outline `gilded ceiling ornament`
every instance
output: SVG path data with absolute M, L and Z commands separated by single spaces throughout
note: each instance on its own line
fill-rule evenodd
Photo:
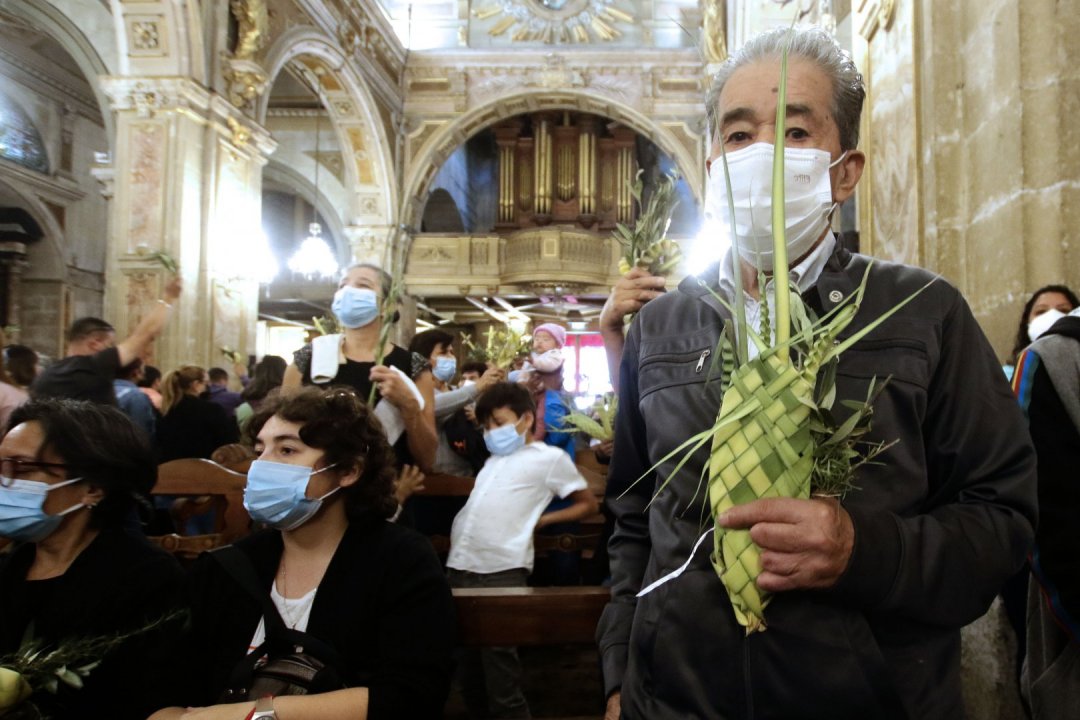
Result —
M 615 6 L 613 0 L 498 0 L 473 10 L 473 15 L 479 20 L 498 18 L 487 34 L 495 37 L 508 35 L 512 42 L 540 42 L 548 44 L 590 43 L 596 41 L 610 41 L 621 37 L 622 33 L 616 26 L 620 23 L 628 24 L 634 21 L 634 15 Z
M 230 0 L 230 10 L 238 24 L 237 42 L 233 58 L 247 60 L 253 58 L 257 51 L 265 45 L 268 39 L 269 18 L 265 0 Z
M 721 63 L 727 58 L 726 33 L 726 0 L 701 0 L 703 21 L 701 46 L 705 61 L 709 63 Z

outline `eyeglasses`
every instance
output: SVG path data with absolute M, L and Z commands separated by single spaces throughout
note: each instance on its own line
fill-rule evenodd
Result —
M 70 466 L 65 463 L 59 463 L 21 460 L 12 458 L 0 458 L 0 485 L 10 486 L 12 480 L 21 478 L 28 474 L 35 472 L 44 472 L 49 473 L 51 469 L 66 469 Z

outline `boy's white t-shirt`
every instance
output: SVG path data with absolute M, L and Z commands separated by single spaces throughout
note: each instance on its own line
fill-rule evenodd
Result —
M 491 573 L 518 568 L 532 569 L 534 560 L 533 534 L 538 519 L 555 496 L 564 498 L 576 491 L 587 489 L 587 484 L 565 450 L 538 442 L 531 442 L 506 456 L 490 456 L 477 476 L 474 487 L 465 505 L 453 522 L 447 567 L 479 573 Z

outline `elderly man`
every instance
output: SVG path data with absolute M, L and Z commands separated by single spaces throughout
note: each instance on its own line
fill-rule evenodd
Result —
M 984 613 L 1005 579 L 1019 567 L 1032 541 L 1035 518 L 1034 455 L 1020 414 L 988 343 L 959 292 L 940 279 L 840 358 L 837 382 L 838 398 L 864 399 L 872 378 L 892 378 L 875 402 L 871 441 L 898 441 L 856 475 L 855 488 L 841 501 L 767 498 L 734 507 L 719 519 L 724 528 L 747 528 L 762 552 L 758 586 L 773 593 L 766 631 L 746 635 L 704 550 L 691 555 L 708 515 L 699 481 L 708 453 L 704 448 L 657 494 L 680 457 L 667 456 L 690 436 L 713 425 L 722 395 L 704 360 L 715 348 L 728 311 L 695 277 L 644 305 L 628 334 L 621 366 L 619 415 L 608 497 L 617 524 L 610 545 L 613 593 L 598 630 L 610 718 L 627 718 L 962 718 L 959 628 Z M 861 282 L 871 261 L 841 247 L 827 227 L 832 209 L 852 196 L 866 160 L 856 146 L 864 88 L 858 71 L 829 35 L 817 30 L 799 30 L 791 36 L 787 86 L 786 163 L 789 169 L 785 205 L 791 280 L 818 314 L 831 310 Z M 781 56 L 788 31 L 760 35 L 727 60 L 717 76 L 707 109 L 715 137 L 709 179 L 713 198 L 727 195 L 720 160 L 721 142 L 727 154 L 743 251 L 741 265 L 748 319 L 756 325 L 772 287 L 758 288 L 758 266 L 772 276 L 769 197 L 758 185 L 771 169 Z M 870 269 L 866 298 L 845 336 L 855 332 L 927 284 L 932 275 L 916 268 L 878 262 Z M 700 277 L 714 292 L 733 298 L 731 255 Z M 637 592 L 691 559 L 685 573 L 638 599 Z

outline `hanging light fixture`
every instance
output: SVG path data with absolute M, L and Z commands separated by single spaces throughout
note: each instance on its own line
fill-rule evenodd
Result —
M 308 235 L 288 262 L 290 270 L 307 278 L 320 278 L 327 279 L 335 277 L 340 269 L 333 252 L 325 239 L 321 236 L 322 228 L 317 219 L 317 210 L 316 206 L 319 196 L 319 173 L 320 161 L 319 156 L 321 115 L 322 110 L 321 101 L 316 117 L 315 172 L 315 194 L 312 205 L 312 221 L 309 225 Z M 319 98 L 318 91 L 312 88 L 317 98 Z

